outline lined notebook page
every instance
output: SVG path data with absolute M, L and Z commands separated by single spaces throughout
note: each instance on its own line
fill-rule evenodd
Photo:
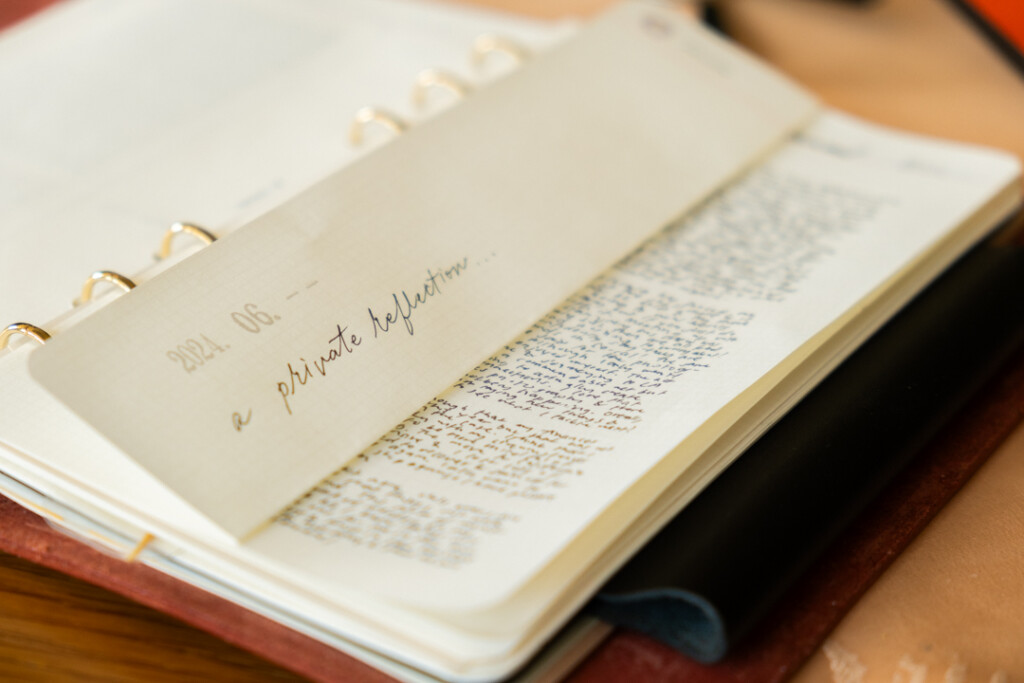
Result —
M 671 11 L 657 5 L 621 5 L 567 43 L 257 219 L 32 352 L 31 374 L 51 392 L 203 513 L 237 537 L 252 531 L 641 242 L 782 142 L 812 115 L 816 105 L 798 89 Z

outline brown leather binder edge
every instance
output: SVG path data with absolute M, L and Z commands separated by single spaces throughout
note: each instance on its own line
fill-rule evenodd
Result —
M 868 588 L 927 525 L 1024 418 L 1024 349 L 1018 351 L 956 417 L 952 419 L 854 524 L 826 552 L 735 652 L 716 665 L 701 665 L 640 634 L 618 631 L 577 670 L 572 681 L 635 680 L 684 680 L 694 683 L 719 683 L 749 681 L 771 683 L 786 680 L 810 656 Z
M 783 681 L 810 656 L 859 597 L 950 499 L 1024 417 L 1024 353 L 1022 349 L 937 437 L 854 525 L 826 553 L 755 632 L 733 654 L 717 665 L 702 666 L 644 636 L 618 631 L 575 671 L 571 681 L 682 679 L 703 683 L 734 681 Z M 5 498 L 0 498 L 0 550 L 101 586 L 173 616 L 315 681 L 390 680 L 387 676 L 337 650 L 228 601 L 137 563 L 127 563 L 98 552 L 54 530 L 41 518 Z
M 140 564 L 124 562 L 93 549 L 53 529 L 41 517 L 0 496 L 0 550 L 111 590 L 211 633 L 224 640 L 317 681 L 353 680 L 368 681 L 391 681 L 389 677 L 339 651 L 247 609 Z

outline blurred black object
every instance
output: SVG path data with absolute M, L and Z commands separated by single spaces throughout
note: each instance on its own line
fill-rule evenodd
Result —
M 969 21 L 985 35 L 998 51 L 1002 53 L 1020 73 L 1024 75 L 1024 4 L 1019 0 L 988 1 L 983 3 L 973 0 L 949 0 Z
M 716 662 L 743 637 L 843 530 L 864 510 L 936 432 L 963 405 L 1024 340 L 1024 247 L 985 243 L 961 259 L 840 366 L 721 475 L 621 569 L 587 608 L 590 613 L 608 622 L 645 632 L 701 662 Z

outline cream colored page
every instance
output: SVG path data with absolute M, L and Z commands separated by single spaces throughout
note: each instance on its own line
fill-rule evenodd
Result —
M 12 353 L 0 356 L 0 369 L 4 390 L 0 395 L 0 442 L 14 451 L 10 457 L 21 462 L 21 466 L 32 473 L 33 483 L 39 486 L 71 476 L 77 485 L 93 490 L 117 493 L 122 505 L 133 507 L 145 506 L 154 518 L 172 520 L 180 527 L 190 529 L 196 537 L 224 542 L 225 538 L 221 531 L 136 464 L 128 459 L 95 431 L 57 403 L 33 381 L 29 374 L 26 353 Z M 61 425 L 59 429 L 41 428 L 39 424 L 56 421 Z
M 354 587 L 379 589 L 384 582 L 396 587 L 415 604 L 430 595 L 446 609 L 459 606 L 462 594 L 476 579 L 486 590 L 499 594 L 504 573 L 491 574 L 470 558 L 459 571 L 450 566 L 439 572 L 431 569 L 442 546 L 473 555 L 474 533 L 455 516 L 446 516 L 442 502 L 452 511 L 480 502 L 470 494 L 457 497 L 434 481 L 421 496 L 399 488 L 407 482 L 416 483 L 412 468 L 403 468 L 392 482 L 398 490 L 367 501 L 357 492 L 341 498 L 331 491 L 310 497 L 311 507 L 298 511 L 303 522 L 316 515 L 311 533 L 321 540 L 296 538 L 292 530 L 271 529 L 249 546 L 282 559 L 277 571 L 292 579 L 295 592 L 315 602 L 345 584 L 346 593 Z M 899 136 L 879 134 L 834 120 L 812 131 L 805 144 L 827 156 L 847 158 L 847 163 L 823 164 L 815 153 L 775 166 L 772 170 L 809 185 L 829 176 L 831 191 L 862 192 L 883 200 L 892 199 L 895 185 L 909 192 L 911 205 L 899 210 L 901 218 L 912 218 L 915 223 L 937 218 L 952 226 L 956 214 L 962 217 L 973 212 L 991 193 L 1013 186 L 1016 163 L 998 155 L 962 153 L 951 147 L 923 148 Z M 421 616 L 367 613 L 367 623 L 353 631 L 363 640 L 437 672 L 457 660 L 457 673 L 492 671 L 499 661 L 507 664 L 531 649 L 522 642 L 525 627 L 562 595 L 570 576 L 549 577 L 546 569 L 542 578 L 530 583 L 507 605 L 463 618 L 464 631 L 459 629 L 460 618 L 448 612 L 436 623 Z M 347 618 L 331 612 L 330 605 L 316 606 L 303 613 L 326 628 L 346 632 Z M 960 196 L 944 206 L 953 213 L 941 217 L 932 215 L 925 202 L 928 193 L 952 193 Z M 652 250 L 679 253 L 681 245 L 670 239 L 669 244 L 652 242 Z M 786 219 L 790 230 L 817 211 L 812 209 Z M 559 518 L 551 515 L 531 542 L 543 546 L 544 530 Z M 582 571 L 588 556 L 582 555 L 567 563 L 574 568 L 572 574 Z M 367 556 L 390 557 L 398 571 L 388 574 L 386 559 L 377 564 Z M 313 565 L 323 570 L 319 581 L 313 579 L 306 572 Z M 771 202 L 763 208 L 773 213 L 790 202 Z M 503 509 L 509 502 L 498 494 L 490 500 Z M 883 220 L 888 229 L 900 223 L 891 215 Z M 512 550 L 503 557 L 513 564 L 520 559 Z M 239 577 L 236 567 L 225 567 L 228 576 Z M 373 567 L 364 573 L 355 566 L 365 562 Z M 505 657 L 495 656 L 504 637 Z M 814 198 L 814 193 L 800 193 L 800 202 Z M 469 453 L 468 462 L 478 464 L 483 459 Z M 490 548 L 499 548 L 507 528 Z M 286 591 L 277 599 L 293 604 Z M 737 203 L 743 195 L 722 198 Z M 340 487 L 353 483 L 339 476 Z M 704 275 L 714 266 L 704 263 Z M 407 635 L 396 640 L 395 630 Z M 380 480 L 369 480 L 381 490 Z M 544 623 L 554 623 L 549 613 Z M 846 166 L 847 173 L 833 174 Z M 463 486 L 462 495 L 473 489 Z M 371 460 L 382 455 L 375 450 Z
M 528 580 L 694 428 L 805 341 L 961 223 L 999 190 L 1013 186 L 1017 162 L 993 153 L 966 152 L 950 146 L 931 147 L 830 115 L 758 170 L 702 208 L 694 217 L 667 230 L 370 448 L 356 462 L 330 478 L 245 546 L 255 562 L 287 575 L 297 570 L 290 558 L 302 557 L 303 583 L 317 576 L 318 589 L 329 595 L 332 585 L 357 586 L 402 602 L 444 612 L 470 610 L 502 601 Z M 500 611 L 510 631 L 536 617 L 570 578 L 545 583 L 552 592 L 518 604 L 516 618 Z M 579 571 L 597 555 L 578 557 Z
M 132 457 L 230 533 L 244 535 L 355 455 L 650 234 L 705 196 L 800 125 L 815 105 L 802 93 L 671 11 L 656 5 L 623 5 L 568 42 L 341 171 L 111 304 L 31 354 L 32 375 Z M 650 107 L 638 127 L 636 102 Z M 755 95 L 767 101 L 763 109 L 747 106 Z
M 225 0 L 75 0 L 64 4 L 0 35 L 0 240 L 0 323 L 25 320 L 41 325 L 65 309 L 91 271 L 109 268 L 131 276 L 150 262 L 164 230 L 174 221 L 194 221 L 220 234 L 236 225 L 242 217 L 274 205 L 357 156 L 347 140 L 349 120 L 360 106 L 384 105 L 411 119 L 424 114 L 413 109 L 409 91 L 416 74 L 425 67 L 443 67 L 470 81 L 490 78 L 501 66 L 499 57 L 482 70 L 471 69 L 468 48 L 481 32 L 498 32 L 537 50 L 567 28 L 439 3 L 413 1 Z M 431 93 L 431 108 L 443 101 L 443 93 Z
M 556 549 L 557 537 L 580 519 L 557 493 L 553 500 L 515 500 L 492 490 L 485 496 L 472 481 L 446 485 L 434 470 L 394 462 L 395 447 L 402 445 L 397 432 L 389 436 L 393 445 L 374 447 L 360 466 L 341 473 L 275 525 L 241 548 L 222 547 L 181 557 L 277 602 L 285 611 L 297 611 L 320 627 L 352 637 L 375 648 L 397 653 L 437 672 L 454 654 L 471 652 L 496 660 L 517 646 L 527 625 L 556 599 L 570 579 L 562 577 L 532 583 L 511 608 L 495 609 L 496 621 L 473 616 L 460 630 L 458 618 L 448 614 L 442 621 L 362 604 L 352 596 L 368 589 L 414 603 L 435 597 L 441 608 L 465 607 L 474 594 L 485 602 L 512 589 L 544 559 L 522 557 L 523 544 L 538 556 Z M 832 192 L 845 192 L 847 200 L 834 208 L 848 211 L 857 197 L 889 202 L 895 186 L 907 194 L 897 214 L 878 218 L 898 243 L 902 218 L 912 218 L 914 224 L 934 218 L 923 201 L 926 196 L 957 195 L 935 210 L 952 212 L 941 219 L 948 224 L 1013 175 L 1015 166 L 998 157 L 957 152 L 947 147 L 931 150 L 830 117 L 765 168 L 778 181 L 808 185 L 805 192 L 764 196 L 756 190 L 769 180 L 756 175 L 708 206 L 686 228 L 672 229 L 610 275 L 647 287 L 667 277 L 672 265 L 702 266 L 684 279 L 722 305 L 723 294 L 710 295 L 709 283 L 736 284 L 737 277 L 713 278 L 723 273 L 706 254 L 713 245 L 717 251 L 748 235 L 737 222 L 738 217 L 756 218 L 788 207 L 786 224 L 771 226 L 768 219 L 757 224 L 791 245 L 794 231 L 809 216 L 822 215 L 820 207 L 794 212 L 792 204 L 814 199 L 826 176 Z M 828 270 L 835 255 L 808 257 L 825 246 L 849 247 L 847 234 L 826 236 L 793 257 L 818 270 Z M 446 466 L 456 459 L 471 467 L 496 461 L 485 435 L 480 454 L 456 448 L 438 458 Z M 534 525 L 529 538 L 521 520 L 507 521 L 501 528 L 473 526 L 486 513 L 510 512 Z M 493 401 L 461 391 L 441 396 L 446 401 L 493 412 Z M 792 264 L 780 254 L 767 254 L 762 250 L 744 253 L 738 264 L 753 265 Z M 584 468 L 612 466 L 625 478 L 633 462 L 581 463 Z M 854 232 L 867 228 L 863 210 L 849 216 Z M 587 473 L 567 478 L 568 487 L 588 487 Z M 746 284 L 748 294 L 764 289 L 764 279 Z M 645 429 L 650 399 L 640 397 Z M 529 336 L 515 345 L 522 355 L 529 346 Z M 282 577 L 277 582 L 260 577 L 265 571 Z M 521 408 L 508 411 L 526 425 Z M 804 286 L 797 268 L 790 283 Z M 698 244 L 687 242 L 690 232 L 698 232 Z M 707 242 L 726 229 L 717 246 Z M 579 571 L 588 560 L 582 555 L 575 564 Z M 236 560 L 210 559 L 226 553 Z M 676 382 L 683 389 L 691 374 Z M 593 500 L 598 509 L 608 501 Z

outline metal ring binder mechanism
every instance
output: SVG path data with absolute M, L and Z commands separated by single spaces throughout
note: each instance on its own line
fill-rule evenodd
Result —
M 117 286 L 125 291 L 129 291 L 135 288 L 135 283 L 131 280 L 113 271 L 95 271 L 84 283 L 80 297 L 72 303 L 76 306 L 91 300 L 94 286 L 99 281 L 107 281 Z
M 349 138 L 352 145 L 357 146 L 362 144 L 364 140 L 364 128 L 371 123 L 378 123 L 398 134 L 403 132 L 408 128 L 408 124 L 399 117 L 380 108 L 368 106 L 356 111 L 350 130 Z
M 124 276 L 112 271 L 101 270 L 93 272 L 83 285 L 80 297 L 72 301 L 72 305 L 76 307 L 91 300 L 95 284 L 100 281 L 110 282 L 125 291 L 130 291 L 136 287 L 135 282 Z M 188 223 L 179 222 L 173 224 L 164 235 L 157 258 L 163 259 L 169 256 L 173 237 L 180 233 L 188 234 L 207 244 L 216 240 L 216 236 L 200 226 Z M 28 323 L 18 322 L 9 325 L 0 332 L 0 350 L 6 349 L 12 336 L 17 335 L 27 336 L 42 345 L 52 336 L 41 328 Z
M 418 75 L 413 88 L 412 99 L 415 106 L 420 107 L 425 106 L 427 99 L 427 93 L 431 88 L 440 87 L 447 89 L 460 98 L 469 93 L 473 88 L 457 77 L 447 72 L 432 68 L 421 71 Z
M 435 87 L 443 87 L 461 98 L 474 90 L 470 84 L 449 72 L 431 68 L 420 72 L 415 81 L 412 97 L 414 105 L 420 108 L 425 105 L 427 91 Z M 374 123 L 384 126 L 396 134 L 401 134 L 409 127 L 407 122 L 397 115 L 378 107 L 366 106 L 357 111 L 350 126 L 349 139 L 352 146 L 360 146 L 364 141 L 364 131 L 367 125 Z M 506 54 L 517 63 L 525 61 L 530 55 L 528 50 L 515 42 L 493 34 L 484 34 L 477 37 L 473 44 L 471 60 L 474 66 L 480 67 L 489 55 L 495 52 Z
M 10 338 L 16 334 L 26 336 L 36 341 L 40 344 L 44 344 L 50 337 L 49 333 L 42 329 L 34 325 L 27 323 L 19 322 L 8 325 L 3 331 L 0 331 L 0 350 L 5 349 L 8 345 Z
M 131 563 L 136 561 L 138 557 L 141 553 L 155 538 L 152 534 L 147 532 L 142 537 L 139 541 L 129 552 L 124 555 L 124 561 Z
M 519 64 L 523 62 L 531 56 L 527 49 L 511 40 L 492 34 L 484 34 L 477 37 L 473 45 L 471 58 L 473 65 L 478 67 L 482 65 L 489 55 L 495 52 L 506 54 Z
M 415 107 L 422 108 L 426 105 L 429 91 L 435 88 L 448 90 L 460 99 L 472 92 L 473 86 L 458 76 L 443 70 L 432 68 L 419 72 L 413 87 L 412 100 Z M 349 138 L 353 147 L 364 143 L 366 126 L 375 124 L 387 129 L 397 136 L 410 127 L 405 119 L 383 108 L 366 106 L 356 112 L 350 127 Z M 510 40 L 489 34 L 479 36 L 473 44 L 472 61 L 474 66 L 481 66 L 492 52 L 506 53 L 516 64 L 525 61 L 529 55 L 527 50 Z M 215 235 L 199 225 L 185 222 L 175 222 L 164 232 L 156 256 L 157 261 L 166 259 L 171 255 L 176 236 L 186 234 L 208 246 L 218 239 Z M 83 285 L 80 297 L 72 302 L 74 307 L 91 301 L 96 283 L 104 280 L 127 292 L 137 287 L 134 281 L 114 271 L 101 270 L 93 272 Z M 9 325 L 0 332 L 0 350 L 7 348 L 10 338 L 16 335 L 24 335 L 43 345 L 51 335 L 35 325 L 20 322 Z M 147 532 L 121 557 L 126 563 L 136 562 L 140 556 L 156 539 L 152 533 Z M 46 510 L 49 516 L 60 517 Z
M 195 224 L 183 222 L 175 222 L 164 234 L 157 257 L 158 260 L 166 259 L 171 253 L 172 242 L 175 236 L 179 234 L 186 234 L 194 237 L 207 245 L 213 242 L 217 239 L 211 232 Z

